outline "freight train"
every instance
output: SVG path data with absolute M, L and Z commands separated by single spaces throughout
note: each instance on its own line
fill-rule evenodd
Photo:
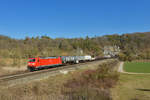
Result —
M 95 58 L 93 58 L 89 55 L 85 56 L 67 56 L 53 57 L 46 57 L 42 58 L 42 57 L 33 58 L 29 58 L 28 66 L 27 67 L 29 71 L 33 71 L 45 68 L 51 67 L 64 65 L 69 63 L 73 63 L 73 64 L 82 62 L 95 60 Z

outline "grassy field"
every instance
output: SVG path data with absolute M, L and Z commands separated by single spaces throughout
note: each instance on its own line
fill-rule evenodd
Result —
M 113 100 L 150 100 L 150 75 L 137 75 L 121 74 L 120 77 L 120 79 L 117 86 L 116 87 L 112 89 L 112 92 Z
M 129 72 L 143 73 L 150 73 L 150 62 L 125 62 L 124 67 L 124 71 Z

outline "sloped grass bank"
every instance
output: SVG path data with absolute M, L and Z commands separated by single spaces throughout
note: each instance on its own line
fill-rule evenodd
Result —
M 130 74 L 120 74 L 119 80 L 118 83 L 115 88 L 112 89 L 113 100 L 150 100 L 150 75 L 142 74 L 143 75 L 139 74 L 135 74 L 137 75 L 133 74 L 132 75 Z
M 46 100 L 111 100 L 110 88 L 114 86 L 115 86 L 116 83 L 118 79 L 118 73 L 113 71 L 114 68 L 117 63 L 117 61 L 115 60 L 110 60 L 112 61 L 103 62 L 108 64 L 102 64 L 99 66 L 94 64 L 93 67 L 91 64 L 92 69 L 80 69 L 76 71 L 72 72 L 67 73 L 69 74 L 62 74 L 55 76 L 50 77 L 47 79 L 42 80 L 25 84 L 20 84 L 12 87 L 6 88 L 0 88 L 0 100 Z M 97 68 L 98 66 L 98 70 L 96 70 Z M 96 69 L 93 68 L 95 67 Z
M 150 73 L 150 62 L 125 62 L 124 65 L 124 71 L 129 72 L 142 73 Z
M 108 64 L 106 64 L 100 65 L 98 69 L 94 70 L 89 70 L 79 73 L 74 73 L 73 75 L 73 79 L 69 80 L 65 83 L 63 88 L 62 89 L 62 93 L 65 97 L 65 100 L 112 100 L 112 98 L 111 94 L 110 89 L 115 86 L 119 78 L 119 74 L 113 70 L 116 65 L 117 65 L 117 61 L 115 61 Z

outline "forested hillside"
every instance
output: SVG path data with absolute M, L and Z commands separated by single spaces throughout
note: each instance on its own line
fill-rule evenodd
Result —
M 149 59 L 150 57 L 150 32 L 146 32 L 144 33 L 136 33 L 119 35 L 117 34 L 111 35 L 107 35 L 100 37 L 88 38 L 90 37 L 82 38 L 72 38 L 74 39 L 59 38 L 53 39 L 47 36 L 46 36 L 31 38 L 26 37 L 25 39 L 19 39 L 21 40 L 14 39 L 4 36 L 0 36 L 0 59 L 14 59 L 13 61 L 15 62 L 19 60 L 20 59 L 26 59 L 30 57 L 35 57 L 40 56 L 44 57 L 45 56 L 56 56 L 75 55 L 82 55 L 89 54 L 95 56 L 103 56 L 103 50 L 104 46 L 113 46 L 115 45 L 120 47 L 121 51 L 119 55 L 119 58 L 122 60 L 144 59 Z M 82 54 L 81 52 L 82 50 Z

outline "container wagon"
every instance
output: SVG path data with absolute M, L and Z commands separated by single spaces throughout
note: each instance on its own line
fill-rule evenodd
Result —
M 61 58 L 64 64 L 69 63 L 79 63 L 80 60 L 78 56 L 61 56 Z
M 77 63 L 86 61 L 90 61 L 93 60 L 91 56 L 89 55 L 85 56 L 63 56 L 61 57 L 64 64 L 65 63 Z

